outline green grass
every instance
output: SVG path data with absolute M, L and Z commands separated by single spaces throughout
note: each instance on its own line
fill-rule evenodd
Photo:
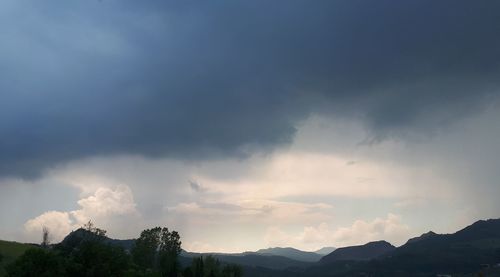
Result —
M 3 257 L 3 258 L 0 262 L 0 277 L 2 277 L 6 275 L 6 273 L 4 269 L 5 266 L 13 261 L 18 257 L 23 254 L 26 250 L 36 246 L 21 243 L 5 241 L 0 240 L 0 253 Z

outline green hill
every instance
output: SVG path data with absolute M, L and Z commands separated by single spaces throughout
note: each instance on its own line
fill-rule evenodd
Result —
M 23 254 L 27 249 L 34 247 L 33 245 L 14 242 L 4 241 L 0 240 L 0 256 L 4 257 L 0 260 L 0 277 L 5 275 L 6 273 L 4 269 L 5 266 L 13 261 L 19 256 Z

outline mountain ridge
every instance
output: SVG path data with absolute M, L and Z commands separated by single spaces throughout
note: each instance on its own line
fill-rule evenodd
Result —
M 329 263 L 337 261 L 367 261 L 381 256 L 397 248 L 386 241 L 375 241 L 360 245 L 338 248 L 331 253 L 321 258 L 320 263 Z
M 270 255 L 281 256 L 300 261 L 309 262 L 317 262 L 324 256 L 313 252 L 303 251 L 295 248 L 289 247 L 273 247 L 271 248 L 261 249 L 256 251 L 255 253 L 265 255 Z
M 319 254 L 312 252 L 303 251 L 290 247 L 275 247 L 240 253 L 229 254 L 219 253 L 194 253 L 183 251 L 180 258 L 181 264 L 190 264 L 194 257 L 210 255 L 224 263 L 234 263 L 243 266 L 250 274 L 245 276 L 275 277 L 284 276 L 290 277 L 315 276 L 356 276 L 365 274 L 377 276 L 401 276 L 397 274 L 432 276 L 439 274 L 467 274 L 480 272 L 486 264 L 491 270 L 487 273 L 496 272 L 496 265 L 500 265 L 500 219 L 478 220 L 462 229 L 450 234 L 437 234 L 431 231 L 410 239 L 403 245 L 396 248 L 386 241 L 375 241 L 364 244 L 339 248 L 321 258 L 319 262 L 307 262 L 273 254 L 276 253 L 309 253 Z M 74 248 L 81 240 L 92 239 L 85 230 L 76 230 L 67 235 L 62 242 L 54 246 Z M 135 240 L 120 240 L 104 237 L 100 237 L 104 242 L 130 250 Z M 499 275 L 491 275 L 500 277 L 500 267 L 498 267 Z
M 323 247 L 313 252 L 324 256 L 325 256 L 331 253 L 338 248 L 335 247 Z

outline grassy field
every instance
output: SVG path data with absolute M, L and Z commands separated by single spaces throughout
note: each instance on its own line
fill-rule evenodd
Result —
M 0 277 L 1 277 L 5 276 L 6 272 L 4 270 L 5 265 L 6 265 L 14 260 L 19 256 L 23 254 L 26 250 L 34 246 L 28 244 L 24 244 L 15 242 L 4 241 L 0 240 L 0 253 L 3 257 L 2 261 L 0 261 Z

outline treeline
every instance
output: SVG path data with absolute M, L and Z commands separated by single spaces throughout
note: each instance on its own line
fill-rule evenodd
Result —
M 222 265 L 218 260 L 211 257 L 202 257 L 194 258 L 191 264 L 183 268 L 179 261 L 181 246 L 180 235 L 175 231 L 170 231 L 166 228 L 158 227 L 142 231 L 130 252 L 119 246 L 111 244 L 106 236 L 106 231 L 95 227 L 91 221 L 79 229 L 73 232 L 60 243 L 52 246 L 47 241 L 48 231 L 44 228 L 42 247 L 29 249 L 11 264 L 6 267 L 7 276 L 26 277 L 64 276 L 87 277 L 93 276 L 184 277 L 238 277 L 243 276 L 241 267 L 234 265 Z
M 225 277 L 239 277 L 244 275 L 240 266 L 236 265 L 227 264 L 223 266 L 221 265 L 220 261 L 211 256 L 205 256 L 207 257 L 200 256 L 193 259 L 191 266 L 184 269 L 183 274 L 184 277 L 216 277 L 220 276 Z

